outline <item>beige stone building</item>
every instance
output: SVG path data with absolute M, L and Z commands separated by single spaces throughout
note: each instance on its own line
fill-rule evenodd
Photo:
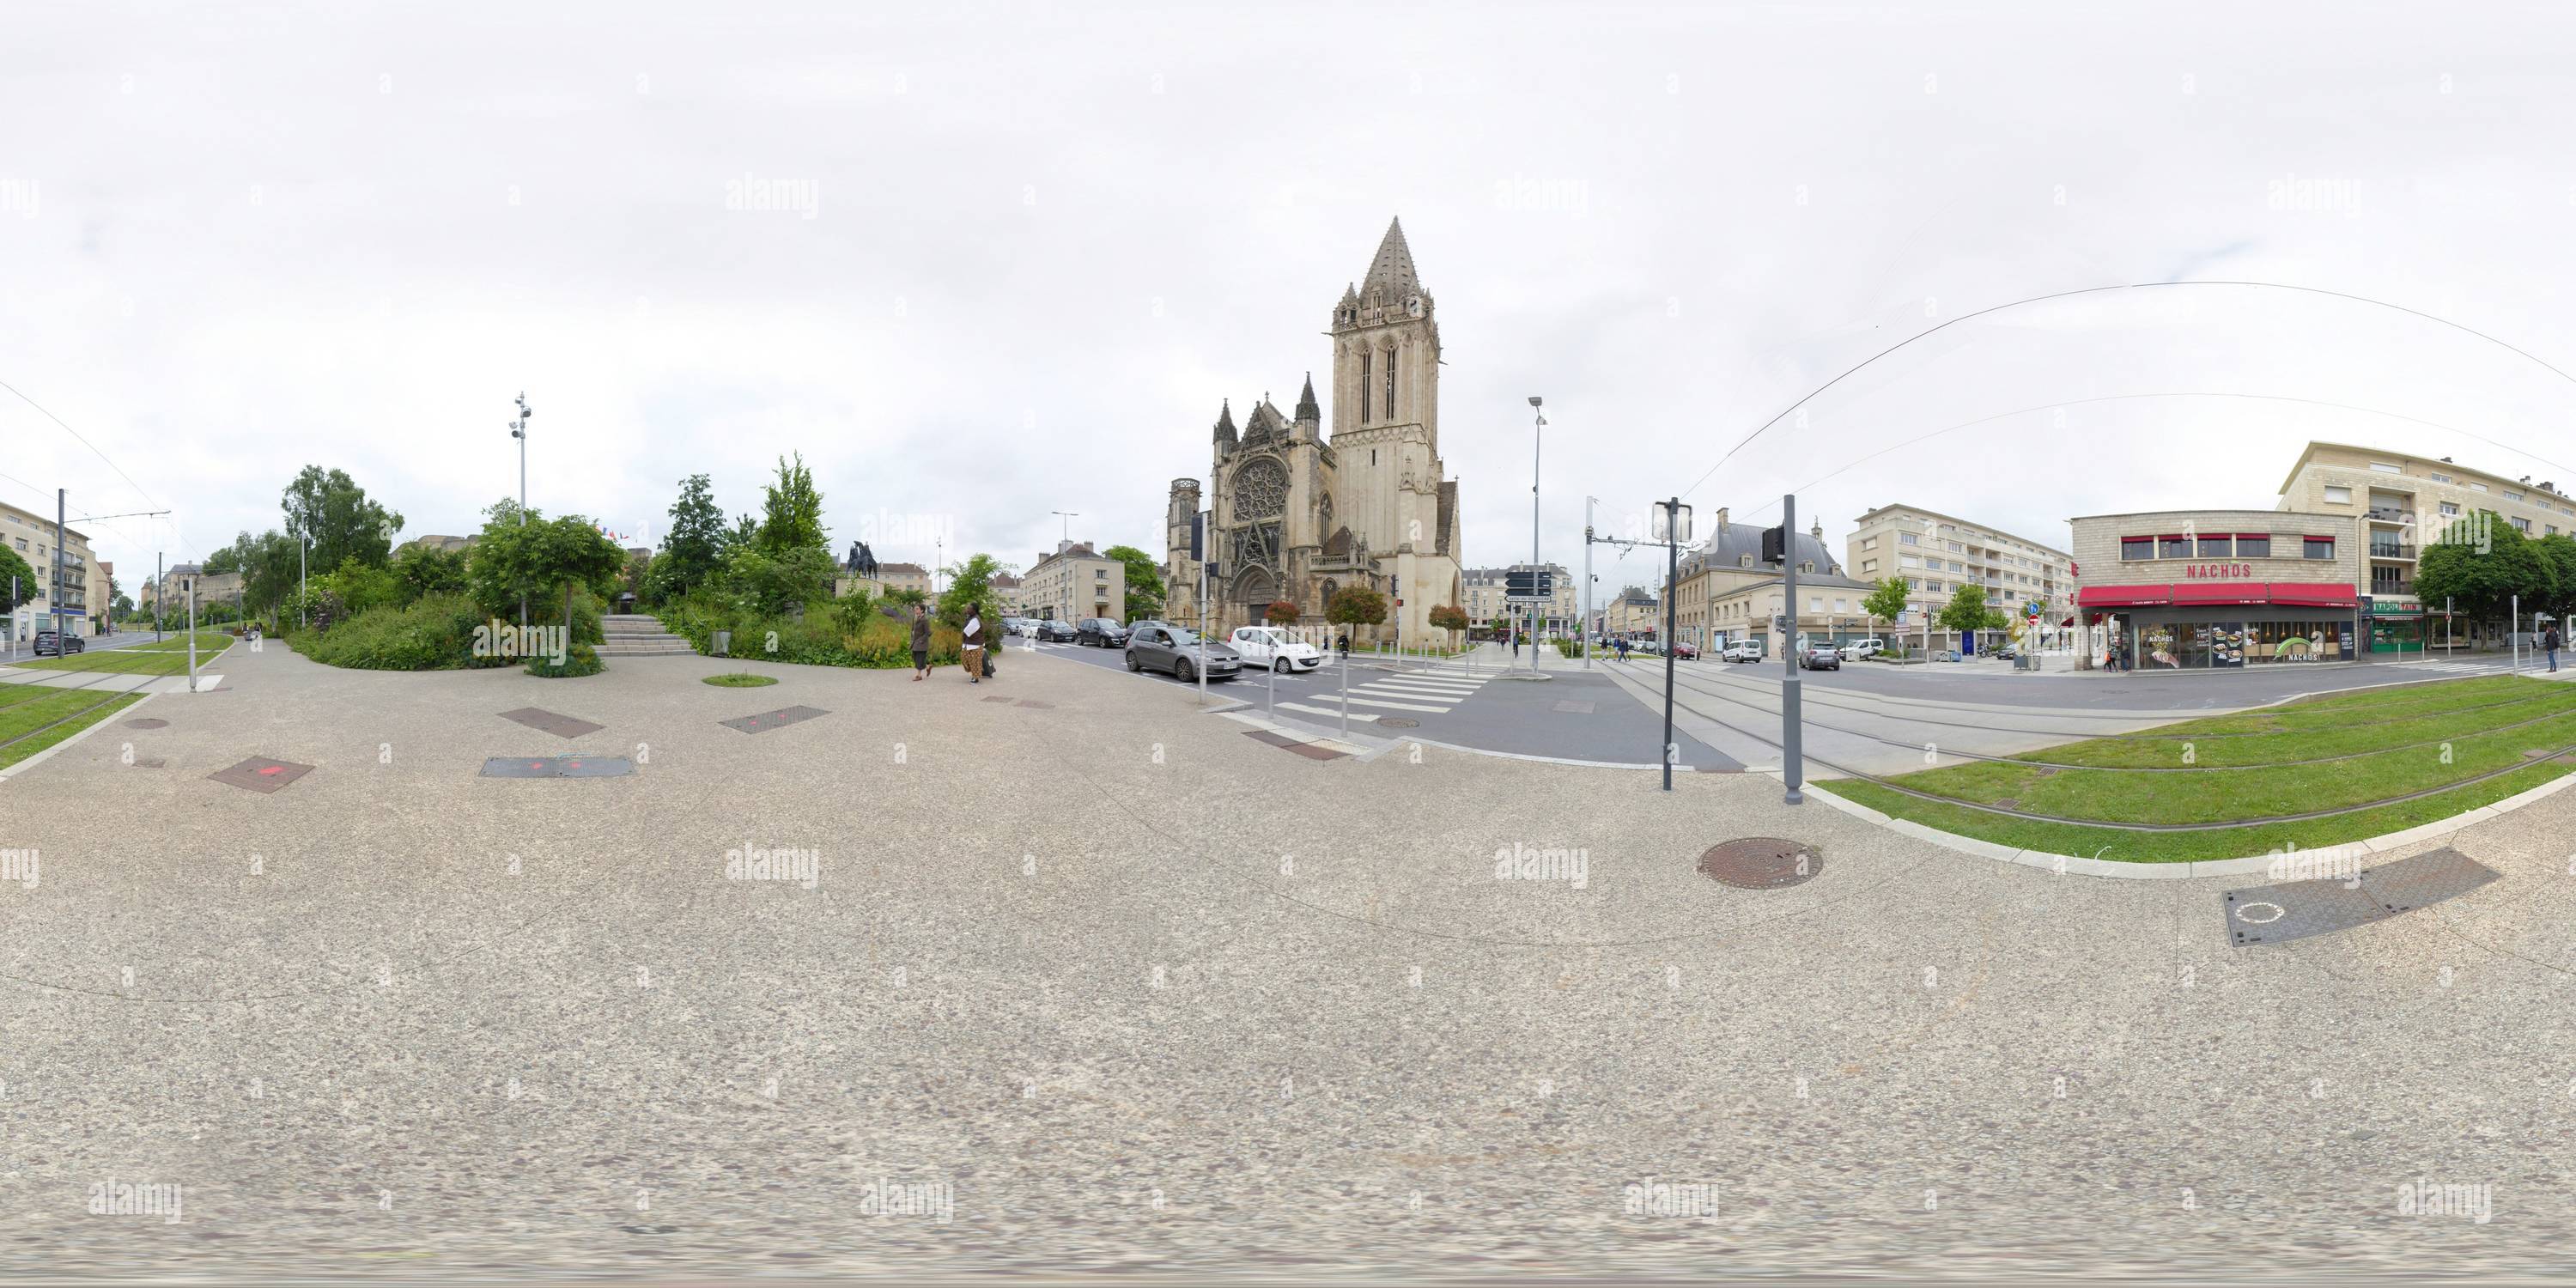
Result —
M 2235 669 L 2250 665 L 2355 660 L 2368 650 L 2369 624 L 2362 612 L 2360 588 L 2368 583 L 2360 517 L 2257 510 L 2200 510 L 2090 516 L 2071 519 L 2079 581 L 2074 601 L 2085 636 L 2086 665 L 2098 664 L 2115 645 L 2137 670 Z
M 2278 511 L 2348 517 L 2361 526 L 2366 564 L 2358 587 L 2368 596 L 2374 651 L 2393 653 L 2417 652 L 2457 635 L 2441 630 L 2439 603 L 2427 608 L 2416 595 L 2414 581 L 2419 544 L 2437 539 L 2454 524 L 2486 510 L 2531 538 L 2576 531 L 2576 501 L 2553 481 L 2498 475 L 2458 465 L 2448 458 L 2427 459 L 2399 452 L 2316 441 L 2308 442 L 2280 487 Z
M 1063 542 L 1052 552 L 1041 555 L 1035 564 L 1019 578 L 1020 612 L 1043 619 L 1075 621 L 1099 616 L 1124 622 L 1125 564 L 1098 553 L 1089 543 Z
M 1599 610 L 1599 633 L 1606 638 L 1625 638 L 1636 639 L 1660 637 L 1664 627 L 1664 617 L 1661 604 L 1653 593 L 1640 587 L 1629 586 L 1605 602 Z
M 2069 616 L 2075 556 L 2069 552 L 1992 527 L 1915 506 L 1885 505 L 1862 516 L 1846 540 L 1846 565 L 1852 578 L 1874 584 L 1892 575 L 1906 579 L 1909 589 L 1906 640 L 1920 647 L 1925 639 L 1925 621 L 1938 616 L 1964 584 L 1980 586 L 1990 607 L 2010 615 L 2032 601 L 2042 606 L 2041 620 L 2052 631 Z M 1958 633 L 1933 624 L 1929 633 L 1930 648 L 1938 650 L 1959 648 Z
M 1704 652 L 1741 642 L 1755 643 L 1771 660 L 1785 660 L 1775 620 L 1787 612 L 1783 579 L 1775 573 L 1762 580 L 1714 586 L 1704 614 L 1709 625 L 1696 637 L 1685 631 L 1681 638 Z M 1881 633 L 1861 606 L 1875 584 L 1835 573 L 1800 573 L 1794 643 L 1841 643 Z
M 1457 493 L 1439 454 L 1438 385 L 1442 355 L 1434 301 L 1420 282 L 1400 225 L 1391 223 L 1363 280 L 1348 287 L 1332 311 L 1331 432 L 1309 376 L 1292 413 L 1282 413 L 1264 394 L 1238 428 L 1226 400 L 1215 423 L 1202 552 L 1217 568 L 1203 614 L 1198 591 L 1204 564 L 1192 555 L 1191 528 L 1203 500 L 1197 479 L 1172 482 L 1167 513 L 1166 616 L 1223 636 L 1236 626 L 1264 621 L 1268 604 L 1283 600 L 1299 605 L 1302 625 L 1321 625 L 1330 598 L 1344 586 L 1368 586 L 1390 598 L 1387 624 L 1354 632 L 1354 645 L 1397 639 L 1407 645 L 1449 641 L 1448 633 L 1427 624 L 1431 608 L 1462 603 Z
M 1026 615 L 1026 600 L 1024 578 L 1005 573 L 992 577 L 991 588 L 1003 611 L 1008 615 L 1017 616 Z
M 55 566 L 56 540 L 55 517 L 0 502 L 0 540 L 29 565 L 38 583 L 20 590 L 29 600 L 13 610 L 8 623 L 9 636 L 23 645 L 38 631 L 55 630 L 55 613 L 59 609 L 63 631 L 84 635 L 95 634 L 107 613 L 107 600 L 93 597 L 94 565 L 87 536 L 76 529 L 63 528 L 60 542 L 62 561 L 59 571 Z
M 913 563 L 881 563 L 878 568 L 877 582 L 882 586 L 882 593 L 888 594 L 907 589 L 918 590 L 928 595 L 932 589 L 932 581 L 929 572 L 921 565 Z
M 1767 636 L 1769 616 L 1751 612 L 1737 596 L 1749 588 L 1778 583 L 1779 569 L 1760 560 L 1764 525 L 1733 523 L 1728 508 L 1720 507 L 1711 518 L 1707 538 L 1682 556 L 1673 589 L 1673 618 L 1677 638 L 1704 651 L 1715 650 L 1756 630 Z M 1801 580 L 1838 577 L 1842 574 L 1825 541 L 1821 524 L 1812 524 L 1809 532 L 1797 535 L 1794 543 Z

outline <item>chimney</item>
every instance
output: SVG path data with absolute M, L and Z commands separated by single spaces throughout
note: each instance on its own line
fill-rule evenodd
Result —
M 1720 506 L 1715 513 L 1715 532 L 1722 532 L 1727 527 L 1729 520 L 1729 507 Z

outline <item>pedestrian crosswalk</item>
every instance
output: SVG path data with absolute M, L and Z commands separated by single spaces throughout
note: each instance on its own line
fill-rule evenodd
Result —
M 1446 713 L 1469 697 L 1492 677 L 1441 673 L 1394 673 L 1349 688 L 1347 701 L 1339 690 L 1311 689 L 1300 696 L 1302 701 L 1278 701 L 1277 709 L 1335 718 L 1348 714 L 1349 719 L 1374 722 L 1381 718 Z

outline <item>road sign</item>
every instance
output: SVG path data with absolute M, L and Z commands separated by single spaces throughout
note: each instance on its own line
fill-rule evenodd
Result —
M 1551 599 L 1554 593 L 1554 575 L 1552 570 L 1524 567 L 1508 569 L 1506 575 L 1507 600 L 1522 601 Z

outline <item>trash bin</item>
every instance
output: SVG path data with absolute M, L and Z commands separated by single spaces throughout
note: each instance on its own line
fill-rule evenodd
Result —
M 713 655 L 721 657 L 729 657 L 731 630 L 720 629 L 713 632 Z

